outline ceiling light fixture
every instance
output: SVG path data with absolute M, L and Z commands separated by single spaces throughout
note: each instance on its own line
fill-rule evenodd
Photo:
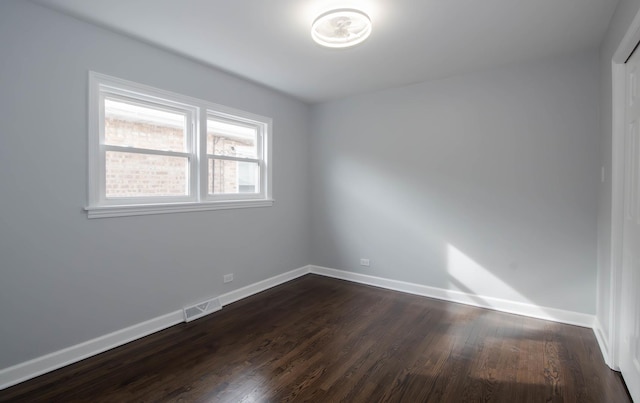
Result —
M 354 9 L 335 9 L 324 13 L 317 17 L 312 24 L 311 35 L 315 42 L 325 47 L 338 48 L 343 48 L 353 46 L 362 42 L 368 38 L 371 33 L 372 27 L 371 21 L 367 14 L 361 11 Z

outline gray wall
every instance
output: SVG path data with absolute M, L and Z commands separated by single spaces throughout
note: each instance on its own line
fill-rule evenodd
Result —
M 308 226 L 308 154 L 309 106 L 281 94 L 108 31 L 102 30 L 25 1 L 0 1 L 0 323 L 0 368 L 7 367 L 179 309 L 183 306 L 305 265 L 309 263 Z M 232 210 L 88 220 L 83 210 L 87 200 L 87 74 L 92 70 L 274 118 L 274 195 L 276 202 L 273 208 Z M 235 272 L 234 283 L 223 285 L 222 274 Z
M 597 226 L 596 221 L 599 172 L 599 64 L 596 50 L 577 54 L 505 67 L 488 71 L 364 95 L 318 105 L 312 110 L 311 171 L 312 218 L 311 251 L 312 264 L 521 302 L 591 314 L 595 312 Z M 360 257 L 372 260 L 370 269 L 359 266 Z
M 595 313 L 596 263 L 596 211 L 600 155 L 610 166 L 610 131 L 605 108 L 610 95 L 607 68 L 608 47 L 626 27 L 640 2 L 622 0 L 601 53 L 601 72 L 595 51 L 527 63 L 320 104 L 312 108 L 289 97 L 172 54 L 23 1 L 0 1 L 0 252 L 0 320 L 10 326 L 0 326 L 0 369 L 157 317 L 207 297 L 214 296 L 309 263 L 483 295 L 587 313 Z M 81 208 L 86 204 L 87 76 L 88 69 L 273 117 L 275 134 L 275 204 L 273 208 L 234 210 L 88 220 Z M 607 261 L 607 182 L 600 189 L 600 263 Z M 599 101 L 603 106 L 602 151 L 600 147 Z M 222 274 L 235 272 L 234 283 L 222 285 Z M 368 270 L 357 264 L 360 257 L 372 259 Z
M 605 169 L 605 182 L 599 186 L 598 221 L 598 292 L 597 315 L 606 338 L 609 338 L 610 305 L 611 247 L 611 231 L 612 183 L 611 179 L 612 163 L 612 58 L 628 28 L 640 8 L 640 0 L 620 0 L 616 10 L 610 22 L 607 33 L 600 49 L 601 77 L 601 151 L 600 156 L 602 165 Z

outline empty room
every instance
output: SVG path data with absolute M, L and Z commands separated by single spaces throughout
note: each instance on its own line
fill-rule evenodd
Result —
M 272 0 L 1 0 L 0 9 L 0 402 L 141 402 L 145 401 L 218 402 L 640 402 L 640 50 L 640 0 Z

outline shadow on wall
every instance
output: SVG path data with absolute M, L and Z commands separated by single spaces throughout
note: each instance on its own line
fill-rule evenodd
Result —
M 505 296 L 499 299 L 510 301 L 516 301 L 530 305 L 527 310 L 532 316 L 539 317 L 550 317 L 556 319 L 561 319 L 554 317 L 553 311 L 545 310 L 545 306 L 540 306 L 534 303 L 489 271 L 474 261 L 452 245 L 447 245 L 447 267 L 449 274 L 450 289 L 456 290 L 469 295 L 470 302 L 480 306 L 494 308 L 500 310 L 502 308 L 495 298 L 489 298 L 483 297 L 482 293 L 473 288 L 482 283 L 482 288 L 493 290 L 495 294 Z
M 375 166 L 352 159 L 333 160 L 322 185 L 322 203 L 317 207 L 323 220 L 313 224 L 319 250 L 326 253 L 315 258 L 317 264 L 395 279 L 474 295 L 475 303 L 494 307 L 493 298 L 533 305 L 528 312 L 545 317 L 554 316 L 543 307 L 589 313 L 592 309 L 590 279 L 583 270 L 590 260 L 581 254 L 582 240 L 573 239 L 578 228 L 570 225 L 575 218 L 570 215 L 563 220 L 556 215 L 545 216 L 543 211 L 553 209 L 553 200 L 532 199 L 509 188 L 498 190 L 509 195 L 496 194 L 477 183 L 465 183 L 459 175 L 452 177 L 436 170 L 424 175 L 416 173 L 402 175 L 402 170 L 378 161 Z M 357 265 L 360 257 L 370 258 L 371 268 L 364 269 Z
M 456 279 L 477 294 L 588 314 L 595 313 L 599 125 L 598 54 L 591 52 L 536 61 L 363 95 L 319 105 L 313 110 L 311 142 L 313 263 L 441 288 L 455 289 L 449 274 L 450 245 L 478 265 L 456 274 Z M 358 264 L 360 258 L 370 258 L 371 268 L 363 269 Z

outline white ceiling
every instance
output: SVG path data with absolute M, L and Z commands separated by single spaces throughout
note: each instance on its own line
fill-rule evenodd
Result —
M 38 3 L 159 46 L 292 95 L 307 102 L 318 102 L 360 93 L 441 78 L 518 61 L 592 48 L 599 46 L 618 0 L 292 0 L 33 0 Z M 336 7 L 358 8 L 368 13 L 373 21 L 373 33 L 366 42 L 351 49 L 325 49 L 314 43 L 310 36 L 310 25 L 317 14 Z

